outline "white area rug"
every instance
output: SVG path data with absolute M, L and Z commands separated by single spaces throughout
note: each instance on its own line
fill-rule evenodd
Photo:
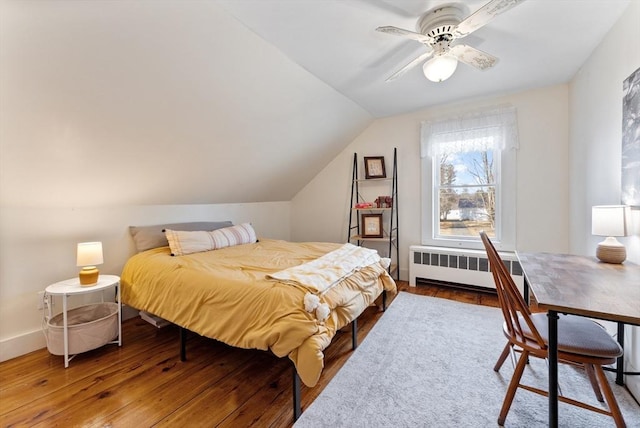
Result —
M 493 367 L 506 342 L 501 330 L 502 324 L 501 311 L 497 309 L 401 292 L 340 371 L 295 424 L 295 428 L 328 427 L 495 427 L 506 390 L 513 371 L 513 365 L 507 360 L 499 373 L 493 372 Z M 506 421 L 506 427 L 545 427 L 548 421 L 547 398 L 519 388 Z M 559 377 L 563 395 L 598 405 L 583 370 L 560 365 Z M 559 427 L 614 427 L 613 420 L 607 416 L 559 403 Z M 607 373 L 628 427 L 640 427 L 640 408 L 625 388 L 614 384 L 613 373 Z M 533 358 L 523 377 L 523 382 L 547 389 L 547 369 L 544 361 Z

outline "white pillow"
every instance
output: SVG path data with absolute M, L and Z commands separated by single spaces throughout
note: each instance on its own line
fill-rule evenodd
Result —
M 129 226 L 130 232 L 133 239 L 137 252 L 140 252 L 155 248 L 168 246 L 167 238 L 163 230 L 168 229 L 183 231 L 210 231 L 226 227 L 234 226 L 231 221 L 219 221 L 215 222 L 197 222 L 179 223 L 163 224 L 147 226 Z
M 179 231 L 166 229 L 165 232 L 171 251 L 171 255 L 178 256 L 194 253 L 213 250 L 231 246 L 257 242 L 256 234 L 250 223 L 245 223 L 240 225 L 218 229 L 211 231 Z

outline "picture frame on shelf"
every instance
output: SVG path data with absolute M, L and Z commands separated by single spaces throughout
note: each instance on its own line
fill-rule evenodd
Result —
M 375 214 L 361 214 L 362 237 L 367 238 L 383 238 L 383 226 L 382 219 L 383 215 L 380 213 Z
M 372 156 L 370 157 L 364 157 L 365 175 L 365 179 L 386 178 L 385 162 L 383 156 Z

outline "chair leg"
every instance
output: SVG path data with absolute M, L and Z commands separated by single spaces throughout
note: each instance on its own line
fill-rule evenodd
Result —
M 498 420 L 498 425 L 503 426 L 518 387 L 525 367 L 528 361 L 529 351 L 523 350 L 521 354 L 516 367 L 508 388 Z
M 597 399 L 600 402 L 604 402 L 604 400 L 599 386 L 596 377 L 593 364 L 584 364 L 584 367 Z
M 502 352 L 493 369 L 494 371 L 498 372 L 509 355 L 511 348 L 511 343 L 507 342 Z
M 610 386 L 608 380 L 605 375 L 604 371 L 600 365 L 595 365 L 594 368 L 607 404 L 614 420 L 617 428 L 622 428 L 626 427 L 626 424 L 621 413 L 620 409 L 614 396 Z

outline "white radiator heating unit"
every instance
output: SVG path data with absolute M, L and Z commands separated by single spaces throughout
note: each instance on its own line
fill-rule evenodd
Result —
M 415 286 L 421 283 L 438 283 L 456 286 L 470 286 L 474 288 L 495 290 L 494 282 L 485 251 L 481 250 L 461 249 L 431 246 L 414 245 L 410 247 L 409 280 L 409 286 Z M 521 293 L 524 289 L 524 278 L 522 270 L 515 253 L 499 252 L 500 255 Z

